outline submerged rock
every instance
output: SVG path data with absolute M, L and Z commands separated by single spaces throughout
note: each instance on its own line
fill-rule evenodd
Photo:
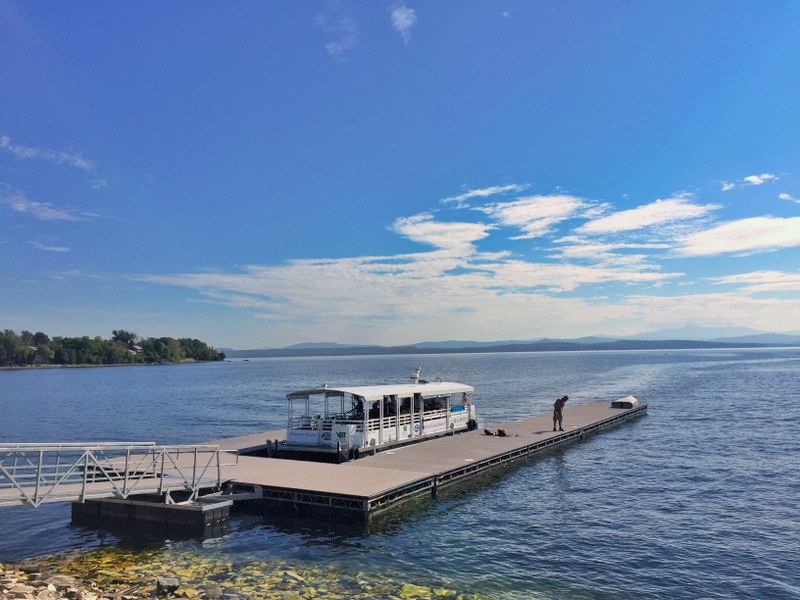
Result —
M 153 600 L 158 596 L 166 599 L 181 598 L 192 600 L 347 600 L 382 598 L 388 600 L 479 600 L 479 595 L 462 593 L 444 586 L 427 586 L 400 580 L 393 575 L 361 571 L 349 573 L 338 565 L 312 565 L 292 564 L 276 559 L 233 563 L 226 557 L 215 555 L 198 556 L 196 552 L 178 552 L 163 549 L 137 552 L 116 547 L 107 547 L 85 552 L 73 552 L 26 562 L 27 572 L 16 566 L 5 565 L 0 571 L 0 600 Z
M 181 584 L 179 579 L 172 577 L 159 577 L 156 584 L 156 591 L 159 596 L 174 594 Z

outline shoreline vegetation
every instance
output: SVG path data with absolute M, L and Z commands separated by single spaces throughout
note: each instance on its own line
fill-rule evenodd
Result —
M 17 334 L 13 329 L 0 330 L 0 368 L 11 369 L 37 367 L 69 367 L 162 364 L 220 361 L 225 360 L 225 354 L 216 350 L 200 340 L 189 338 L 154 337 L 140 338 L 137 334 L 123 330 L 112 330 L 112 338 L 104 339 L 99 336 L 65 337 L 56 336 L 52 338 L 40 331 L 35 333 L 24 330 Z

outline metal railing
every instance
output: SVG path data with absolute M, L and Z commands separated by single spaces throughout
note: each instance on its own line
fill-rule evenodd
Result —
M 194 500 L 201 489 L 220 488 L 222 484 L 222 468 L 219 446 L 195 445 L 158 446 L 153 442 L 120 443 L 104 442 L 99 443 L 45 444 L 12 444 L 0 445 L 0 505 L 18 505 L 37 507 L 46 502 L 67 501 L 83 501 L 93 498 L 126 498 L 135 494 L 165 494 L 166 502 L 171 502 L 170 491 L 188 491 Z

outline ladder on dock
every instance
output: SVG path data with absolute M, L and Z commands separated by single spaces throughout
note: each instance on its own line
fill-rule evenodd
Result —
M 0 445 L 0 505 L 19 505 L 36 508 L 44 503 L 62 501 L 83 502 L 88 499 L 107 498 L 127 499 L 131 495 L 148 494 L 164 495 L 166 503 L 172 503 L 170 493 L 179 491 L 190 492 L 190 499 L 195 499 L 201 490 L 222 488 L 222 467 L 219 447 L 210 445 L 184 445 L 160 446 L 152 442 L 117 443 L 104 442 L 100 443 L 35 443 Z

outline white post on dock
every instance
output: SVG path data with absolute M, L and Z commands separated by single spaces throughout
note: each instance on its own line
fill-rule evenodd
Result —
M 414 431 L 414 423 L 415 419 L 414 402 L 413 397 L 409 399 L 410 404 L 409 409 L 409 414 L 410 420 L 408 437 L 413 437 Z
M 378 443 L 381 444 L 384 442 L 384 437 L 383 433 L 384 425 L 384 400 L 379 400 L 378 403 L 379 425 L 379 436 Z
M 395 441 L 400 440 L 400 418 L 401 412 L 400 399 L 398 395 L 391 396 L 393 402 L 395 406 Z

